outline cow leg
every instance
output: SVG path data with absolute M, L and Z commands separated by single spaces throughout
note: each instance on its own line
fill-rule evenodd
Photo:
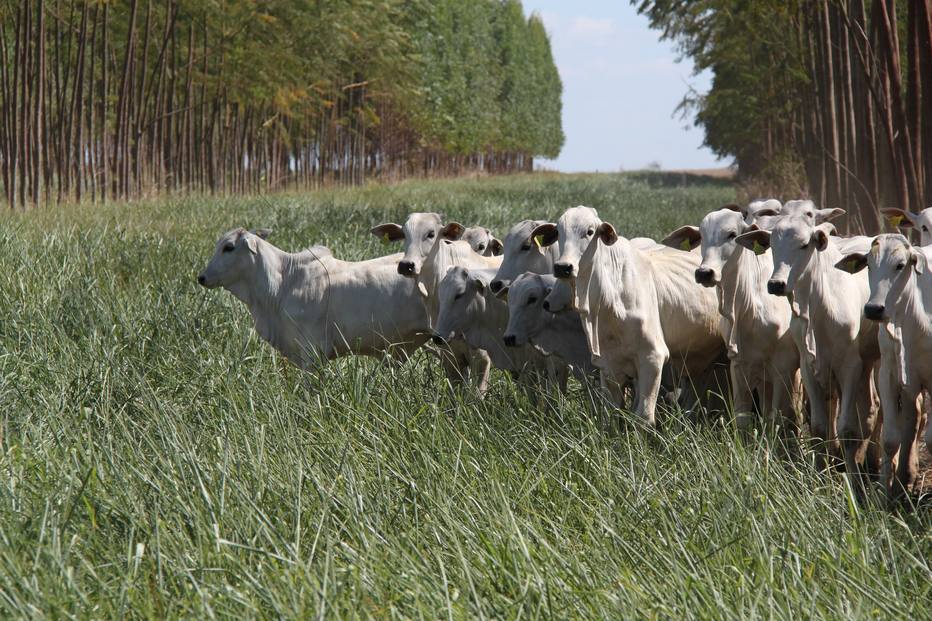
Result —
M 754 425 L 754 405 L 753 390 L 748 378 L 747 366 L 733 360 L 730 367 L 732 390 L 732 398 L 735 422 L 738 429 L 743 435 L 749 435 Z
M 491 361 L 488 353 L 483 350 L 473 350 L 470 354 L 469 364 L 470 374 L 476 378 L 476 386 L 479 397 L 483 399 L 488 390 L 491 365 Z
M 889 500 L 893 500 L 893 479 L 897 466 L 899 447 L 899 439 L 898 420 L 900 415 L 899 410 L 899 388 L 897 380 L 885 365 L 881 364 L 878 376 L 878 391 L 880 398 L 883 421 L 881 428 L 881 439 L 882 457 L 880 469 L 880 478 Z
M 830 411 L 830 393 L 815 377 L 809 364 L 803 364 L 801 368 L 804 387 L 809 398 L 810 412 L 810 433 L 815 442 L 815 465 L 818 471 L 824 469 L 826 465 L 826 455 L 827 445 L 826 441 L 829 437 Z
M 656 404 L 660 386 L 664 357 L 654 352 L 649 352 L 640 356 L 638 362 L 637 393 L 637 406 L 635 412 L 640 418 L 650 426 L 654 426 L 656 422 L 655 418 Z
M 893 485 L 892 494 L 893 500 L 897 499 L 910 490 L 918 472 L 918 455 L 917 444 L 919 417 L 917 402 L 918 393 L 903 386 L 901 390 L 899 417 L 897 424 L 897 432 L 899 443 L 899 456 L 895 480 Z
M 872 416 L 870 391 L 871 379 L 871 368 L 858 359 L 853 361 L 843 369 L 840 379 L 841 402 L 839 410 L 838 435 L 845 463 L 846 475 L 858 498 L 863 498 L 867 488 L 866 476 L 862 466 L 868 441 L 875 421 Z

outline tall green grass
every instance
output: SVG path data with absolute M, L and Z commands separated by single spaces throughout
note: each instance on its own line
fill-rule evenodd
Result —
M 568 205 L 589 204 L 626 234 L 658 236 L 734 198 L 731 187 L 711 182 L 672 188 L 650 177 L 580 175 L 427 182 L 312 194 L 239 199 L 192 198 L 42 211 L 0 218 L 0 402 L 3 406 L 0 478 L 0 617 L 148 617 L 653 618 L 929 618 L 932 595 L 930 516 L 927 510 L 893 513 L 854 503 L 840 475 L 818 475 L 802 462 L 781 461 L 766 440 L 739 442 L 727 423 L 688 424 L 674 415 L 659 433 L 603 434 L 577 388 L 552 411 L 531 402 L 499 373 L 486 400 L 450 397 L 432 360 L 423 354 L 401 369 L 364 359 L 344 359 L 314 376 L 283 368 L 274 352 L 254 335 L 245 309 L 224 291 L 204 291 L 193 282 L 222 231 L 240 225 L 273 227 L 272 241 L 289 250 L 324 242 L 340 257 L 363 258 L 387 252 L 367 229 L 415 210 L 438 210 L 466 224 L 485 224 L 503 235 L 509 223 L 525 218 L 556 218 Z

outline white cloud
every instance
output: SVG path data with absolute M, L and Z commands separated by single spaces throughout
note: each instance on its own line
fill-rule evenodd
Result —
M 614 21 L 609 18 L 595 18 L 584 16 L 576 16 L 573 21 L 569 31 L 572 36 L 577 37 L 608 37 L 615 33 L 616 28 Z

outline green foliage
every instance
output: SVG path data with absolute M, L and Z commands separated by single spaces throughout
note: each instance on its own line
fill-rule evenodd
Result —
M 659 236 L 734 198 L 734 189 L 721 182 L 672 183 L 676 177 L 619 175 L 535 176 L 430 182 L 259 198 L 167 199 L 3 214 L 0 235 L 0 395 L 3 411 L 0 450 L 0 611 L 1 617 L 176 617 L 615 618 L 839 619 L 924 618 L 932 594 L 929 510 L 899 515 L 852 505 L 841 474 L 824 475 L 776 457 L 767 437 L 741 443 L 727 423 L 691 424 L 671 413 L 660 434 L 602 433 L 578 384 L 553 412 L 542 410 L 498 372 L 485 402 L 448 396 L 434 360 L 423 354 L 400 369 L 363 359 L 338 360 L 317 376 L 282 370 L 277 355 L 255 336 L 247 311 L 226 292 L 200 289 L 194 281 L 223 229 L 239 225 L 273 227 L 272 241 L 289 250 L 324 242 L 340 257 L 359 259 L 387 252 L 367 229 L 415 210 L 442 210 L 464 223 L 488 225 L 500 235 L 517 219 L 557 217 L 568 205 L 590 204 L 625 234 Z

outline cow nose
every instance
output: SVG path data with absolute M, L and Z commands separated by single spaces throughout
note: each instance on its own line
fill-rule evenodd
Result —
M 573 270 L 573 266 L 568 263 L 559 262 L 554 264 L 553 273 L 555 277 L 560 278 L 568 278 L 572 276 Z
M 398 265 L 398 273 L 402 275 L 413 275 L 414 271 L 414 265 L 413 261 L 400 261 Z
M 882 320 L 884 315 L 885 307 L 884 305 L 874 304 L 869 303 L 864 306 L 864 314 L 866 318 L 871 320 L 878 321 Z
M 503 337 L 505 345 L 509 347 L 516 347 L 516 336 L 512 334 L 508 334 Z
M 205 285 L 206 281 L 205 275 L 201 274 L 197 276 L 197 281 L 201 286 Z
M 446 341 L 445 340 L 441 335 L 435 333 L 435 334 L 432 335 L 432 340 L 434 344 L 439 345 L 444 345 Z
M 707 267 L 700 267 L 695 270 L 695 281 L 699 284 L 705 285 L 712 284 L 714 279 L 714 274 L 713 270 Z
M 545 299 L 543 303 L 543 309 L 547 311 L 550 311 L 550 307 L 549 300 L 547 300 Z
M 490 282 L 490 289 L 493 294 L 497 294 L 500 292 L 504 285 L 503 281 L 497 279 Z
M 786 295 L 786 282 L 779 280 L 769 280 L 767 284 L 767 289 L 769 294 L 781 296 Z

